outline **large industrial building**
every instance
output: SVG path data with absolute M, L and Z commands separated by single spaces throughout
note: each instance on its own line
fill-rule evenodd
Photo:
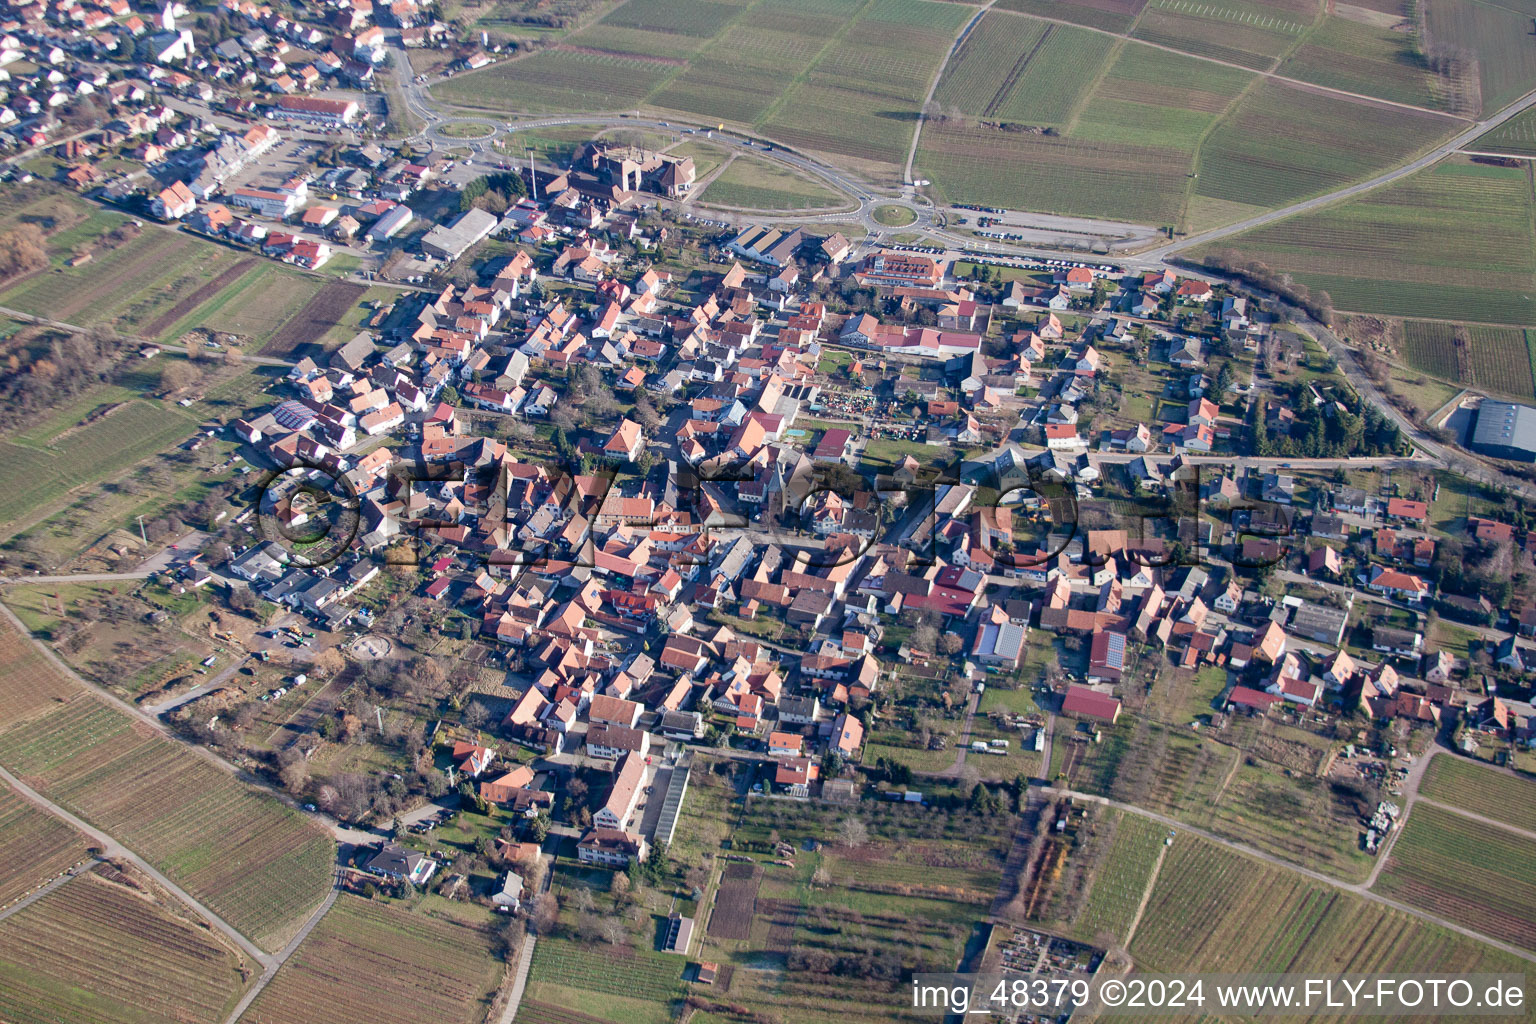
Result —
M 1475 452 L 1492 457 L 1525 462 L 1536 462 L 1536 408 L 1511 403 L 1483 401 L 1477 411 L 1471 432 L 1469 446 Z

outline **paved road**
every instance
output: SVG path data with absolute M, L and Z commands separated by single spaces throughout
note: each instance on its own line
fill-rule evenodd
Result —
M 998 0 L 988 0 L 958 32 L 944 59 L 934 73 L 919 109 L 919 113 L 913 132 L 903 171 L 904 181 L 911 182 L 913 178 L 913 165 L 923 126 L 927 118 L 926 113 L 945 70 L 950 62 L 976 26 Z
M 301 928 L 279 953 L 270 958 L 258 980 L 236 1005 L 225 1019 L 224 1024 L 235 1024 L 260 993 L 275 976 L 280 968 L 292 955 L 333 906 L 341 890 L 333 884 L 326 897 Z
M 25 799 L 65 822 L 88 837 L 103 849 L 107 858 L 115 858 L 128 861 L 200 914 L 257 962 L 266 967 L 273 963 L 273 957 L 262 950 L 240 932 L 159 871 L 154 866 L 107 834 L 97 829 L 27 786 L 4 768 L 0 768 L 0 779 Z
M 1414 160 L 1359 183 L 1330 192 L 1324 195 L 1218 228 L 1188 236 L 1175 242 L 1142 252 L 1139 257 L 1144 260 L 1162 260 L 1173 254 L 1343 200 L 1378 188 L 1426 168 L 1536 104 L 1536 90 L 1532 90 L 1493 116 L 1480 121 Z

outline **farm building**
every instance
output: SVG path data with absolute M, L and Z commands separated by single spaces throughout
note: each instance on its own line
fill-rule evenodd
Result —
M 1074 684 L 1069 686 L 1062 703 L 1062 713 L 1076 717 L 1098 719 L 1112 724 L 1116 722 L 1121 709 L 1120 701 L 1116 698 L 1088 687 Z
M 1536 408 L 1512 403 L 1484 401 L 1477 411 L 1471 432 L 1469 446 L 1473 451 L 1492 457 L 1527 462 L 1536 462 Z

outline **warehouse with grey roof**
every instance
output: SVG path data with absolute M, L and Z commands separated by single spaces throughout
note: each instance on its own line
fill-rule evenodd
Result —
M 1536 408 L 1512 403 L 1483 401 L 1478 409 L 1473 423 L 1468 447 L 1477 453 L 1497 458 L 1526 462 L 1536 462 Z

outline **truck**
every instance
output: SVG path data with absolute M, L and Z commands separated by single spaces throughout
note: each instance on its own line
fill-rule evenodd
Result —
M 985 741 L 977 740 L 971 742 L 970 749 L 974 752 L 980 753 L 987 752 L 988 748 L 988 744 Z

